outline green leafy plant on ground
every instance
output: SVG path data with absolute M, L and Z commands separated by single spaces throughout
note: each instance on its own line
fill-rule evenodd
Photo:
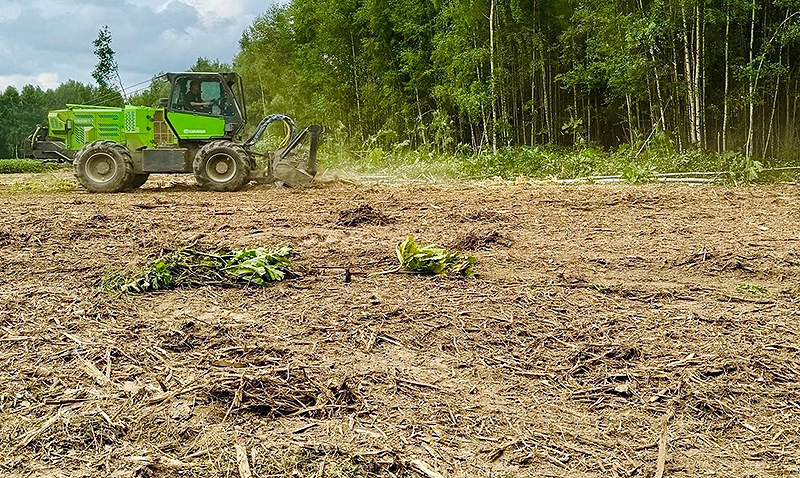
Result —
M 396 252 L 401 265 L 401 270 L 412 273 L 435 274 L 458 274 L 469 277 L 474 277 L 473 265 L 477 262 L 474 256 L 463 256 L 458 253 L 449 252 L 433 244 L 422 247 L 417 246 L 414 237 L 410 236 L 396 246 Z
M 613 292 L 614 288 L 611 286 L 606 285 L 602 283 L 593 283 L 595 282 L 588 284 L 588 288 L 593 289 L 599 292 L 604 294 L 608 293 Z
M 758 180 L 765 168 L 762 162 L 751 158 L 747 158 L 743 155 L 739 154 L 729 154 L 726 156 L 730 159 L 729 164 L 729 174 L 731 182 L 746 182 L 744 183 L 754 182 Z
M 152 261 L 143 268 L 112 273 L 102 277 L 100 285 L 104 290 L 137 293 L 212 285 L 227 287 L 251 284 L 261 286 L 295 276 L 290 263 L 291 247 L 270 248 L 247 248 L 243 249 L 211 252 L 198 251 L 187 248 L 167 253 Z
M 656 178 L 655 174 L 658 173 L 652 165 L 646 165 L 631 163 L 623 168 L 622 173 L 622 178 L 631 183 L 642 183 L 654 181 Z
M 765 287 L 754 284 L 745 283 L 741 283 L 736 286 L 736 291 L 740 293 L 746 293 L 756 295 L 762 295 L 767 293 L 769 291 Z

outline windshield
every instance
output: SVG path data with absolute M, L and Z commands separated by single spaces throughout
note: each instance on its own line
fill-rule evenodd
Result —
M 175 80 L 170 102 L 170 110 L 227 117 L 236 115 L 235 100 L 227 98 L 226 91 L 218 77 L 210 78 L 183 76 Z

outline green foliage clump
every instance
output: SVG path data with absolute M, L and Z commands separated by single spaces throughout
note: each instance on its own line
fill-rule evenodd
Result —
M 182 288 L 200 287 L 209 285 L 230 286 L 255 284 L 261 286 L 295 276 L 290 267 L 291 248 L 286 246 L 274 249 L 260 248 L 248 248 L 230 251 L 218 251 L 214 253 L 183 249 L 168 253 L 158 258 L 139 270 L 129 270 L 110 274 L 103 277 L 100 284 L 104 290 L 132 293 L 139 293 Z
M 768 292 L 766 288 L 762 286 L 755 284 L 745 283 L 741 283 L 736 286 L 736 291 L 740 293 L 746 293 L 756 295 L 763 295 Z
M 95 48 L 94 52 L 98 59 L 98 62 L 91 74 L 101 89 L 110 89 L 113 74 L 118 74 L 118 68 L 114 56 L 115 52 L 111 47 L 111 33 L 108 25 L 104 25 L 98 32 L 98 36 L 92 43 Z
M 288 258 L 292 251 L 289 247 L 285 246 L 277 249 L 269 249 L 261 248 L 233 251 L 228 266 L 223 270 L 239 279 L 259 285 L 266 285 L 271 282 L 283 280 L 290 271 L 290 262 Z
M 30 159 L 0 159 L 0 174 L 29 173 L 37 173 L 51 171 L 61 169 L 65 169 L 67 165 L 56 163 L 47 163 Z
M 728 155 L 732 158 L 729 168 L 729 174 L 732 182 L 742 182 L 749 183 L 758 180 L 765 168 L 762 162 L 751 158 L 747 158 L 743 155 L 739 154 Z
M 622 178 L 631 183 L 640 183 L 649 182 L 655 179 L 656 172 L 653 166 L 634 163 L 632 163 L 622 168 Z
M 457 253 L 449 252 L 432 244 L 420 248 L 411 235 L 396 246 L 396 251 L 402 270 L 413 273 L 436 274 L 458 274 L 468 277 L 474 277 L 473 265 L 477 262 L 474 256 L 462 256 Z

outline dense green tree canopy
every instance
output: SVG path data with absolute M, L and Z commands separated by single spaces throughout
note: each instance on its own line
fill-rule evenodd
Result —
M 605 0 L 596 2 L 524 0 L 294 0 L 287 5 L 269 9 L 244 33 L 234 66 L 245 76 L 252 112 L 286 111 L 308 121 L 319 121 L 353 141 L 404 142 L 412 146 L 483 148 L 493 141 L 504 145 L 597 143 L 610 148 L 645 140 L 656 132 L 681 147 L 746 150 L 758 155 L 776 155 L 797 142 L 800 4 L 797 0 L 768 0 L 760 3 L 741 0 Z
M 24 139 L 34 128 L 36 124 L 43 123 L 49 110 L 53 109 L 62 108 L 69 103 L 91 103 L 101 94 L 98 88 L 82 84 L 73 80 L 69 80 L 53 90 L 43 90 L 39 87 L 27 85 L 20 91 L 10 85 L 0 96 L 0 158 L 20 157 L 24 150 L 23 143 Z
M 540 144 L 595 145 L 617 149 L 659 141 L 679 149 L 733 150 L 760 157 L 799 156 L 800 97 L 800 0 L 603 0 L 588 2 L 577 0 L 293 0 L 286 4 L 271 6 L 244 31 L 233 66 L 200 57 L 192 70 L 235 70 L 243 75 L 251 123 L 272 112 L 293 115 L 302 125 L 317 121 L 326 126 L 330 138 L 354 147 L 384 146 L 446 150 L 468 150 Z M 69 82 L 50 92 L 33 87 L 7 89 L 0 97 L 0 156 L 15 154 L 25 133 L 51 109 L 69 102 L 121 103 L 104 90 Z M 168 86 L 156 75 L 149 86 L 128 96 L 132 103 L 154 106 Z

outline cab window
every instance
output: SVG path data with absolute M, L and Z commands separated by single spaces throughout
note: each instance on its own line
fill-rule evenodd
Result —
M 224 104 L 223 97 L 223 90 L 220 83 L 217 79 L 207 79 L 185 77 L 177 79 L 173 90 L 171 98 L 170 106 L 172 110 L 216 115 L 220 115 L 220 105 Z

